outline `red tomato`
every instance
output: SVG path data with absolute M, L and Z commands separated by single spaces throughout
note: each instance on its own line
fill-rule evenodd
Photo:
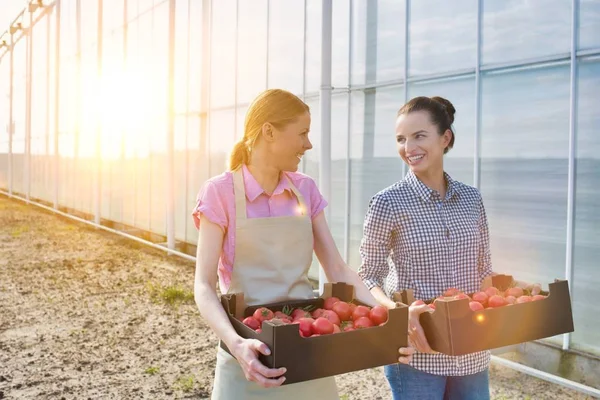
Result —
M 317 308 L 317 309 L 313 311 L 311 315 L 314 319 L 318 318 L 322 316 L 325 309 L 319 308 Z
M 353 313 L 357 306 L 357 305 L 353 303 L 349 303 L 350 309 L 351 307 L 351 312 Z
M 244 324 L 254 330 L 259 329 L 261 325 L 259 321 L 253 317 L 251 315 L 250 317 L 246 317 L 243 321 Z
M 262 307 L 257 309 L 256 309 L 253 315 L 253 317 L 262 323 L 263 321 L 270 320 L 274 317 L 274 313 L 270 310 L 268 308 Z
M 313 333 L 316 334 L 322 335 L 329 334 L 333 333 L 334 327 L 333 329 L 333 325 L 329 320 L 325 319 L 327 318 L 319 317 L 312 323 L 311 328 Z
M 333 333 L 340 333 L 342 332 L 340 327 L 337 325 L 333 325 Z
M 311 336 L 312 332 L 312 324 L 315 320 L 311 318 L 307 318 L 301 317 L 303 318 L 300 318 L 296 321 L 299 325 L 299 329 L 301 336 L 306 337 Z
M 499 295 L 500 293 L 500 291 L 495 287 L 491 286 L 486 289 L 485 292 L 488 296 L 489 297 L 493 296 L 494 295 Z
M 429 307 L 434 310 L 436 309 L 436 307 L 435 302 L 433 302 L 429 304 Z
M 463 293 L 460 293 L 456 295 L 455 294 L 454 299 L 458 300 L 461 299 L 466 299 L 471 300 L 469 296 Z
M 339 326 L 341 322 L 340 317 L 332 310 L 326 310 L 322 313 L 322 317 L 328 320 L 333 324 Z
M 517 298 L 516 303 L 519 304 L 523 303 L 530 302 L 532 301 L 532 297 L 527 295 L 525 295 Z
M 485 306 L 487 304 L 488 298 L 489 296 L 484 292 L 478 292 L 474 294 L 473 294 L 472 298 L 473 300 L 478 302 Z
M 504 298 L 502 296 L 498 295 L 494 295 L 489 298 L 488 303 L 489 307 L 498 308 L 498 307 L 502 307 L 508 304 Z
M 450 288 L 445 291 L 444 290 L 443 296 L 448 297 L 452 297 L 457 295 L 462 292 L 456 288 Z
M 283 319 L 290 319 L 290 316 L 286 314 L 281 311 L 278 311 L 274 312 L 274 318 Z
M 532 301 L 536 301 L 545 299 L 547 297 L 543 295 L 541 295 L 537 294 L 539 295 L 535 295 L 532 297 Z
M 469 301 L 469 306 L 472 311 L 479 311 L 484 309 L 483 305 L 480 303 L 476 301 L 471 301 L 470 303 Z
M 517 298 L 523 295 L 524 293 L 523 289 L 519 287 L 513 287 L 511 288 L 510 288 L 505 291 L 505 297 L 512 296 L 516 298 Z
M 333 305 L 337 302 L 341 300 L 340 299 L 336 297 L 330 297 L 326 299 L 325 298 L 323 308 L 327 310 L 331 310 L 333 309 Z
M 351 306 L 347 303 L 342 301 L 338 301 L 338 302 L 334 304 L 332 309 L 339 317 L 341 321 L 346 321 L 351 319 L 352 314 L 352 310 Z
M 370 320 L 376 325 L 379 325 L 386 322 L 388 319 L 388 310 L 386 307 L 379 305 L 373 307 L 370 311 L 369 316 Z
M 370 312 L 370 311 L 369 307 L 358 305 L 354 311 L 353 310 L 352 318 L 355 322 L 358 319 L 362 317 L 368 317 Z
M 508 304 L 515 304 L 516 302 L 516 297 L 511 295 L 507 296 L 506 295 L 505 299 Z
M 295 308 L 297 309 L 293 310 L 291 316 L 294 321 L 300 318 L 310 318 L 312 317 L 310 313 L 310 312 L 304 310 L 300 308 Z
M 373 327 L 374 325 L 372 321 L 367 316 L 363 316 L 358 318 L 354 320 L 354 325 L 352 326 L 356 329 L 359 329 Z

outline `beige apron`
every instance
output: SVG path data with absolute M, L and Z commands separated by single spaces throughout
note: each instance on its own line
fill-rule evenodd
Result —
M 232 275 L 228 293 L 243 293 L 247 304 L 252 305 L 270 303 L 290 299 L 304 299 L 313 297 L 313 291 L 307 275 L 312 260 L 313 244 L 312 222 L 303 197 L 286 175 L 291 189 L 298 199 L 301 215 L 280 217 L 258 218 L 246 218 L 246 198 L 242 169 L 233 172 L 236 216 L 235 256 Z M 247 380 L 237 360 L 219 346 L 218 350 L 212 399 L 221 400 L 264 399 L 283 399 L 287 400 L 302 399 L 326 400 L 339 398 L 335 380 L 331 377 L 266 389 L 253 382 Z

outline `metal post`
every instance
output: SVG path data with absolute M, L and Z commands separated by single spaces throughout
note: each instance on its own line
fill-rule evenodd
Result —
M 13 181 L 12 171 L 13 161 L 13 149 L 12 142 L 13 144 L 14 124 L 13 108 L 14 86 L 14 47 L 15 43 L 13 34 L 10 34 L 11 38 L 9 60 L 9 119 L 8 134 L 9 138 L 8 147 L 8 192 L 10 197 L 12 197 Z
M 473 184 L 477 189 L 481 189 L 480 183 L 481 177 L 481 114 L 482 110 L 481 103 L 481 73 L 480 69 L 481 63 L 481 47 L 482 25 L 482 0 L 477 0 L 477 13 L 476 28 L 477 32 L 476 47 L 475 85 L 476 94 L 475 115 L 474 156 L 474 167 Z
M 211 153 L 209 129 L 210 117 L 210 105 L 211 75 L 211 56 L 212 46 L 211 42 L 212 34 L 212 5 L 211 0 L 204 0 L 202 4 L 202 24 L 203 30 L 202 35 L 202 66 L 201 89 L 201 113 L 204 117 L 201 119 L 200 134 L 201 138 L 200 143 L 200 150 L 205 152 L 201 158 L 204 162 L 204 171 L 206 171 L 206 179 L 210 178 Z
M 344 235 L 344 259 L 346 263 L 350 263 L 350 246 L 351 224 L 351 208 L 352 178 L 351 170 L 352 166 L 351 159 L 352 151 L 351 153 L 352 111 L 352 93 L 351 86 L 352 72 L 353 44 L 353 0 L 348 0 L 349 14 L 349 43 L 348 66 L 348 75 L 347 124 L 347 137 L 346 143 L 347 147 L 346 156 L 346 173 L 345 177 L 346 181 L 345 206 Z
M 403 76 L 404 92 L 404 104 L 408 102 L 409 98 L 408 78 L 409 64 L 409 48 L 410 42 L 409 38 L 410 34 L 409 26 L 410 20 L 410 0 L 405 0 L 405 8 L 404 31 L 405 36 L 404 47 L 404 72 Z M 403 178 L 407 172 L 407 167 L 406 163 L 402 162 L 402 167 L 401 172 Z
M 577 57 L 576 53 L 578 37 L 578 0 L 572 0 L 571 31 L 570 77 L 570 94 L 569 117 L 569 144 L 568 167 L 567 217 L 566 248 L 565 278 L 569 281 L 569 287 L 572 297 L 574 293 L 573 288 L 574 269 L 573 267 L 574 249 L 574 230 L 576 199 L 576 162 L 577 106 L 577 81 L 578 77 L 577 70 Z M 562 346 L 563 350 L 569 350 L 571 334 L 567 333 L 563 335 L 563 342 Z
M 32 89 L 32 63 L 33 31 L 33 13 L 28 11 L 29 18 L 28 27 L 24 32 L 26 35 L 26 99 L 25 134 L 25 153 L 24 174 L 25 194 L 26 202 L 29 204 L 31 187 L 31 111 Z
M 94 189 L 94 221 L 96 225 L 100 225 L 101 219 L 101 175 L 102 169 L 101 150 L 102 120 L 100 112 L 97 109 L 96 118 L 97 125 L 96 130 L 95 172 Z M 103 49 L 103 0 L 98 0 L 97 39 L 97 80 L 102 85 L 102 71 Z
M 45 138 L 44 157 L 44 198 L 46 198 L 46 191 L 48 179 L 48 168 L 46 168 L 46 163 L 48 158 L 49 152 L 50 121 L 50 83 L 51 75 L 50 77 L 51 65 L 50 49 L 51 43 L 51 21 L 50 12 L 46 16 L 46 59 L 45 66 L 46 64 L 45 84 L 46 88 L 45 105 L 45 122 L 44 126 L 45 130 L 44 134 Z
M 75 58 L 76 62 L 75 83 L 75 96 L 74 115 L 75 113 L 74 123 L 73 158 L 67 158 L 65 162 L 73 167 L 68 169 L 68 173 L 72 176 L 69 182 L 71 185 L 69 189 L 71 193 L 78 193 L 77 190 L 80 181 L 79 176 L 79 169 L 80 157 L 79 150 L 80 146 L 81 120 L 82 108 L 81 104 L 83 96 L 82 79 L 82 39 L 81 4 L 82 0 L 76 0 L 75 5 Z M 74 209 L 78 208 L 80 198 L 79 194 L 77 194 L 73 200 L 71 205 Z
M 167 91 L 168 95 L 167 114 L 167 134 L 166 181 L 166 207 L 167 219 L 166 223 L 167 233 L 167 245 L 168 249 L 175 249 L 175 229 L 174 206 L 174 140 L 175 114 L 174 96 L 175 54 L 175 27 L 176 5 L 176 0 L 169 0 L 169 27 L 168 74 Z
M 321 122 L 321 143 L 319 167 L 319 183 L 322 195 L 329 200 L 331 199 L 331 91 L 332 59 L 331 55 L 332 49 L 332 0 L 323 0 L 322 5 L 322 37 L 321 60 L 320 114 Z M 322 266 L 319 270 L 319 292 L 322 293 L 326 278 Z M 329 222 L 330 208 L 326 208 L 325 215 Z
M 55 45 L 55 55 L 54 82 L 55 86 L 54 101 L 54 169 L 53 167 L 54 180 L 53 208 L 58 210 L 59 188 L 59 164 L 60 160 L 59 151 L 59 120 L 60 116 L 59 112 L 60 106 L 60 39 L 61 17 L 61 0 L 56 0 L 55 4 L 56 20 Z

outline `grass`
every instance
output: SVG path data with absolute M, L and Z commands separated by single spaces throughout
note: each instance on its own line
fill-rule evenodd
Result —
M 150 375 L 154 375 L 160 372 L 160 369 L 161 368 L 152 366 L 152 367 L 147 368 L 144 372 L 146 374 Z
M 177 285 L 158 287 L 153 285 L 150 282 L 147 286 L 153 301 L 161 301 L 168 305 L 173 306 L 183 304 L 193 304 L 194 300 L 194 295 L 192 291 L 188 290 Z
M 173 385 L 174 389 L 183 391 L 184 392 L 188 392 L 192 390 L 194 386 L 195 382 L 194 380 L 194 376 L 183 376 L 181 377 L 180 377 L 175 381 Z
M 28 231 L 30 230 L 29 226 L 24 225 L 14 228 L 10 233 L 12 237 L 17 238 L 15 237 L 19 237 L 24 233 L 30 232 Z

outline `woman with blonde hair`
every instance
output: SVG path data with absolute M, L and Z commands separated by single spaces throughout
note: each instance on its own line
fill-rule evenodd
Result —
M 195 300 L 202 315 L 224 345 L 231 351 L 232 356 L 219 346 L 212 399 L 338 399 L 334 377 L 281 386 L 285 379 L 285 368 L 269 369 L 258 360 L 258 354 L 270 354 L 270 349 L 259 340 L 241 338 L 232 327 L 220 303 L 215 290 L 217 279 L 222 293 L 242 292 L 248 305 L 314 297 L 308 273 L 314 251 L 323 267 L 328 280 L 334 282 L 346 282 L 355 286 L 356 298 L 369 305 L 379 304 L 356 274 L 341 258 L 327 224 L 323 211 L 327 203 L 320 193 L 313 179 L 297 171 L 301 158 L 312 146 L 309 137 L 311 119 L 309 107 L 294 94 L 274 88 L 261 93 L 251 104 L 246 115 L 243 138 L 233 147 L 228 171 L 207 181 L 200 190 L 192 217 L 199 231 L 195 280 Z M 413 348 L 400 348 L 398 362 L 409 363 Z

